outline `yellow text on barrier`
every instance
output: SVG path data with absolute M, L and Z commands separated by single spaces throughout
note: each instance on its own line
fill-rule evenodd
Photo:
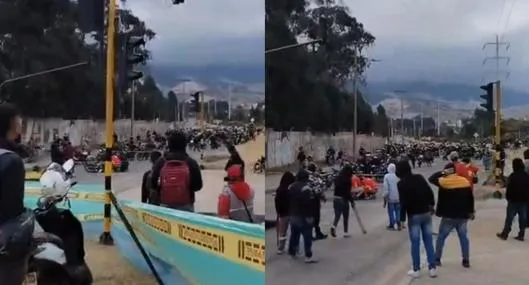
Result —
M 168 237 L 191 246 L 200 250 L 204 250 L 229 260 L 232 262 L 241 264 L 260 271 L 265 271 L 265 245 L 263 239 L 242 236 L 231 232 L 203 227 L 182 222 L 166 219 L 153 214 L 123 206 L 123 210 L 126 214 L 131 215 L 158 232 Z

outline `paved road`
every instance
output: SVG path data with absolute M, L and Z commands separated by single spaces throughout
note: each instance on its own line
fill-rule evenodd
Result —
M 139 201 L 141 196 L 141 181 L 143 173 L 151 166 L 149 162 L 145 161 L 132 161 L 128 172 L 120 173 L 114 173 L 112 177 L 112 188 L 119 198 Z M 224 170 L 203 170 L 202 172 L 204 183 L 203 189 L 197 193 L 195 207 L 198 212 L 216 212 L 217 208 L 217 199 L 224 183 L 223 179 L 225 175 Z M 265 180 L 264 175 L 260 174 L 247 173 L 247 178 L 249 182 L 255 190 L 255 195 L 254 210 L 257 215 L 264 215 L 265 210 L 264 199 Z M 102 173 L 87 173 L 81 165 L 76 166 L 76 178 L 79 183 L 98 184 L 103 185 L 104 178 Z M 26 167 L 30 167 L 35 164 L 40 165 L 45 165 L 49 164 L 49 158 L 45 157 L 35 163 L 26 165 Z M 190 155 L 198 161 L 200 161 L 200 154 L 195 152 L 189 152 Z M 218 155 L 220 151 L 208 151 L 205 155 Z
M 276 234 L 274 229 L 266 232 L 267 253 L 267 284 L 282 285 L 289 285 L 295 282 L 301 284 L 341 284 L 362 285 L 366 284 L 375 285 L 399 285 L 395 280 L 406 274 L 406 268 L 409 268 L 408 236 L 406 231 L 398 232 L 388 232 L 385 228 L 387 224 L 387 216 L 386 211 L 382 206 L 382 202 L 380 198 L 375 201 L 358 201 L 357 207 L 368 233 L 363 236 L 353 215 L 350 219 L 350 232 L 353 236 L 347 239 L 341 238 L 342 225 L 338 225 L 338 238 L 319 241 L 315 243 L 313 248 L 315 257 L 321 262 L 309 266 L 301 261 L 291 259 L 289 256 L 280 256 L 276 254 Z M 328 232 L 334 215 L 331 203 L 324 203 L 322 210 L 322 220 L 321 225 L 324 232 Z M 441 169 L 445 162 L 436 161 L 431 168 L 426 167 L 414 169 L 416 173 L 423 174 L 426 178 L 434 172 Z M 275 219 L 273 196 L 269 193 L 266 197 L 266 209 L 267 219 Z M 395 276 L 386 274 L 385 271 L 394 271 L 397 267 Z M 395 260 L 403 260 L 396 268 Z M 268 182 L 278 178 L 267 178 Z M 272 186 L 267 183 L 267 187 Z

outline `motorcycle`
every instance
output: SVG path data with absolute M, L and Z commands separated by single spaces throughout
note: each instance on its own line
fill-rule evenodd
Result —
M 264 156 L 261 156 L 257 162 L 256 161 L 253 167 L 253 172 L 256 173 L 263 173 L 265 170 L 265 162 L 266 160 Z
M 78 183 L 71 180 L 71 173 L 75 162 L 71 159 L 62 164 L 52 163 L 41 176 L 40 183 L 44 193 L 38 200 L 34 212 L 36 221 L 34 235 L 34 249 L 29 259 L 28 270 L 24 284 L 31 285 L 90 285 L 93 281 L 92 274 L 85 261 L 84 240 L 84 235 L 81 223 L 70 210 L 70 203 L 68 196 L 70 189 Z M 67 208 L 58 207 L 58 203 L 63 203 Z

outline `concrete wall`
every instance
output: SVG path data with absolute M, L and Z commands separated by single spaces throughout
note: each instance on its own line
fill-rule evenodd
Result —
M 104 143 L 106 126 L 104 121 L 80 120 L 67 120 L 51 118 L 47 119 L 39 119 L 25 118 L 23 124 L 23 140 L 26 141 L 32 136 L 39 144 L 48 145 L 52 140 L 54 132 L 60 135 L 69 134 L 71 140 L 74 145 L 79 145 L 82 139 L 86 139 L 92 145 Z M 139 135 L 144 135 L 147 130 L 153 130 L 159 132 L 164 132 L 170 127 L 171 123 L 164 122 L 144 121 L 134 121 L 134 136 Z M 118 120 L 114 122 L 115 133 L 121 138 L 126 138 L 130 136 L 130 120 Z
M 266 129 L 266 149 L 267 167 L 272 168 L 277 167 L 286 166 L 295 162 L 299 147 L 303 146 L 309 156 L 310 154 L 315 160 L 319 161 L 324 160 L 326 151 L 329 146 L 333 146 L 337 151 L 341 149 L 347 153 L 357 153 L 357 150 L 353 150 L 353 133 L 347 132 L 336 133 L 335 136 L 319 134 L 312 134 L 309 132 L 277 132 Z M 381 137 L 362 135 L 357 135 L 357 149 L 363 146 L 366 150 L 371 151 L 384 146 L 386 139 Z

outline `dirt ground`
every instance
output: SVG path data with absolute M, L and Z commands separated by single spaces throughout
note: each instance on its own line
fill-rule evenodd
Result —
M 117 247 L 100 245 L 94 241 L 86 240 L 85 243 L 86 259 L 94 277 L 94 285 L 128 285 L 132 284 L 137 285 L 149 285 L 156 284 L 155 280 L 151 276 L 136 269 L 123 257 L 119 253 Z

